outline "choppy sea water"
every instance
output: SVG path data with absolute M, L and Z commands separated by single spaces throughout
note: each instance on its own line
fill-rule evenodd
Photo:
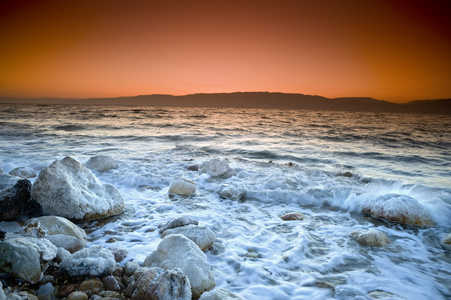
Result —
M 125 199 L 126 209 L 123 214 L 106 220 L 79 223 L 88 232 L 89 246 L 100 244 L 128 249 L 129 254 L 122 264 L 132 259 L 142 263 L 161 241 L 156 225 L 182 214 L 197 219 L 201 225 L 209 226 L 216 234 L 215 245 L 205 252 L 215 274 L 217 286 L 228 289 L 246 299 L 443 299 L 451 297 L 451 255 L 441 247 L 440 240 L 451 231 L 451 118 L 447 115 L 430 115 L 284 110 L 154 107 L 34 105 L 5 105 L 0 105 L 0 165 L 6 172 L 24 166 L 40 171 L 57 159 L 71 156 L 84 164 L 92 155 L 109 155 L 119 162 L 119 169 L 94 173 L 100 180 L 115 185 Z M 404 194 L 414 198 L 424 205 L 437 225 L 431 228 L 408 227 L 375 220 L 360 213 L 364 202 L 387 193 Z M 216 157 L 228 158 L 237 175 L 227 179 L 215 178 L 187 169 L 191 166 Z M 377 229 L 387 234 L 393 243 L 383 248 L 363 247 L 351 238 L 351 231 Z M 197 194 L 190 197 L 168 196 L 169 183 L 178 176 L 197 182 Z M 240 182 L 247 187 L 246 197 L 239 202 L 221 198 L 216 192 L 223 182 Z M 292 210 L 306 215 L 303 221 L 281 221 L 280 216 Z

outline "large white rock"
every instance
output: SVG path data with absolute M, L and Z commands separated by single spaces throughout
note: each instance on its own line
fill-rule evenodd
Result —
M 196 189 L 196 185 L 194 182 L 181 178 L 177 178 L 171 182 L 168 192 L 169 194 L 186 195 L 191 195 L 195 194 Z
M 239 182 L 232 182 L 230 183 L 224 183 L 218 188 L 217 192 L 221 197 L 228 198 L 232 200 L 240 200 L 245 194 L 247 190 L 245 185 L 243 183 Z
M 188 278 L 180 269 L 166 270 L 159 268 L 141 268 L 139 278 L 136 279 L 135 288 L 131 300 L 153 299 L 164 300 L 191 300 L 192 296 L 190 283 Z
M 215 234 L 210 228 L 203 226 L 189 225 L 185 225 L 187 226 L 183 226 L 165 230 L 161 237 L 163 238 L 172 234 L 180 234 L 188 238 L 194 242 L 203 252 L 210 247 L 214 243 L 215 239 Z
M 52 242 L 55 246 L 64 248 L 72 253 L 81 249 L 85 247 L 87 242 L 87 236 L 84 230 L 79 227 L 67 219 L 62 217 L 52 216 L 42 216 L 44 217 L 33 218 L 28 220 L 23 226 L 29 226 L 35 224 L 43 230 L 45 231 L 45 238 Z
M 219 288 L 208 292 L 206 292 L 201 296 L 199 300 L 242 300 L 244 299 L 226 289 Z
M 36 283 L 40 281 L 47 265 L 46 263 L 56 257 L 57 253 L 57 248 L 51 242 L 44 238 L 40 238 L 21 236 L 13 234 L 7 234 L 5 240 L 0 242 L 0 267 L 15 276 L 32 283 Z
M 116 266 L 116 262 L 113 255 L 109 250 L 104 248 L 100 244 L 91 248 L 86 248 L 81 250 L 74 253 L 69 257 L 63 260 L 59 265 L 60 269 L 68 272 L 70 276 L 95 276 L 100 277 L 104 275 L 111 274 L 114 270 Z
M 152 252 L 145 260 L 142 266 L 147 267 L 159 267 L 167 270 L 171 270 L 175 268 L 180 268 L 184 274 L 188 276 L 191 286 L 193 298 L 198 299 L 203 292 L 211 290 L 215 285 L 215 278 L 210 265 L 207 260 L 205 255 L 195 243 L 189 239 L 181 235 L 169 235 L 162 240 L 155 251 Z
M 37 174 L 35 170 L 29 167 L 20 167 L 13 169 L 9 174 L 13 176 L 24 178 L 32 178 L 36 177 Z
M 226 178 L 230 177 L 234 174 L 234 170 L 230 168 L 228 160 L 221 158 L 215 158 L 204 162 L 199 165 L 198 169 L 199 173 L 206 173 L 210 175 L 211 176 L 217 176 Z
M 368 230 L 370 231 L 359 232 L 361 231 L 356 231 L 351 233 L 351 236 L 359 243 L 365 246 L 377 247 L 381 247 L 390 244 L 391 242 L 387 235 L 384 233 L 380 231 L 376 230 Z
M 74 159 L 70 157 L 65 157 L 64 159 L 55 161 L 48 167 L 42 171 L 33 185 L 32 192 L 32 198 L 42 205 L 43 210 L 45 214 L 60 216 L 71 219 L 91 219 L 105 217 L 118 214 L 122 212 L 124 208 L 124 203 L 123 199 L 115 187 L 109 184 L 101 184 L 95 176 L 89 170 Z
M 393 194 L 387 194 L 367 202 L 362 209 L 363 213 L 368 214 L 376 218 L 379 218 L 399 223 L 406 224 L 424 226 L 433 226 L 434 223 L 425 208 L 415 199 L 405 195 Z
M 101 171 L 107 171 L 112 169 L 116 169 L 118 166 L 117 162 L 112 158 L 108 156 L 102 155 L 98 155 L 90 158 L 85 164 L 85 166 L 92 170 Z

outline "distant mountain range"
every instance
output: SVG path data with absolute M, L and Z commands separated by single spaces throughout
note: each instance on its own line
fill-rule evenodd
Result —
M 248 108 L 268 108 L 291 109 L 322 110 L 349 111 L 384 112 L 427 113 L 434 113 L 451 114 L 451 98 L 447 99 L 431 100 L 418 100 L 402 104 L 393 103 L 372 98 L 360 97 L 327 98 L 322 96 L 286 93 L 254 92 L 237 92 L 233 93 L 204 93 L 179 96 L 157 94 L 126 97 L 108 98 L 69 99 L 51 98 L 14 98 L 0 97 L 0 103 L 73 104 L 108 105 L 134 105 L 165 106 L 196 107 L 225 107 Z

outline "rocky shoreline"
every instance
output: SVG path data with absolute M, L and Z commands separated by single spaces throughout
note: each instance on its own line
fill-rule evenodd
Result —
M 124 200 L 114 186 L 101 183 L 89 169 L 103 172 L 117 167 L 117 162 L 106 156 L 95 156 L 83 165 L 71 157 L 56 161 L 40 172 L 33 185 L 27 178 L 36 177 L 36 172 L 28 168 L 17 168 L 6 175 L 0 167 L 0 299 L 66 299 L 70 300 L 89 299 L 204 299 L 242 299 L 226 289 L 215 288 L 215 276 L 204 252 L 214 244 L 215 234 L 211 229 L 186 216 L 180 216 L 158 226 L 162 239 L 156 249 L 150 253 L 141 265 L 129 258 L 126 264 L 121 263 L 127 256 L 127 250 L 98 245 L 87 248 L 87 235 L 75 222 L 109 217 L 122 213 L 125 207 Z M 362 212 L 380 219 L 415 226 L 434 226 L 432 219 L 422 205 L 414 199 L 404 195 L 388 194 L 370 201 L 364 205 Z M 191 167 L 190 170 L 221 178 L 229 178 L 235 174 L 226 159 L 216 158 Z M 389 237 L 377 230 L 354 232 L 350 235 L 363 247 L 383 247 L 391 243 Z M 244 185 L 232 182 L 221 186 L 216 192 L 222 197 L 238 201 L 247 192 Z M 196 183 L 181 178 L 175 178 L 169 188 L 169 194 L 192 195 L 196 190 Z M 303 214 L 292 212 L 280 217 L 284 221 L 303 220 Z M 443 247 L 451 252 L 451 233 L 442 240 Z

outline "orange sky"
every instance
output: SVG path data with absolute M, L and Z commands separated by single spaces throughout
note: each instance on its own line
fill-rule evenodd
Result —
M 451 12 L 446 1 L 388 0 L 272 1 L 194 1 L 58 0 L 54 1 L 0 0 L 0 96 L 17 97 L 108 97 L 161 93 L 174 95 L 202 92 L 262 91 L 313 94 L 329 97 L 367 96 L 390 101 L 401 102 L 418 99 L 451 98 Z

